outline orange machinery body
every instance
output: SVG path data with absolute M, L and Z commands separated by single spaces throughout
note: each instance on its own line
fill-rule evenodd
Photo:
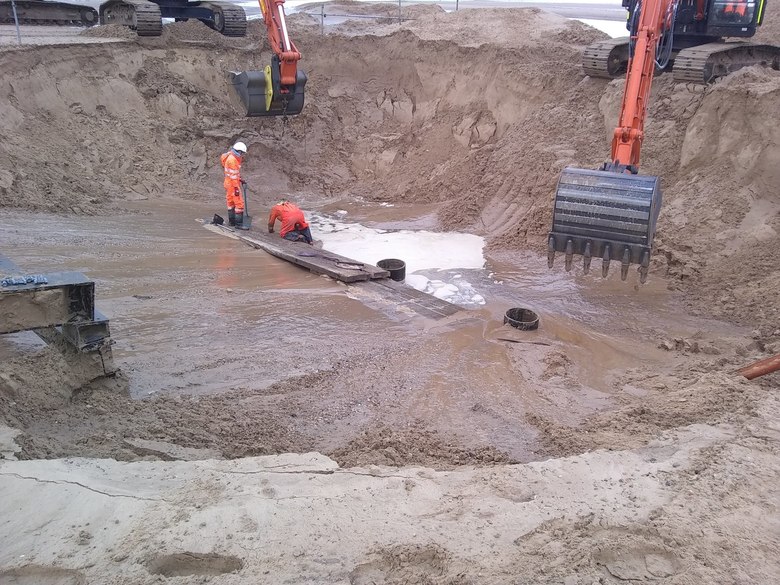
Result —
M 296 85 L 297 76 L 297 62 L 301 59 L 301 55 L 290 38 L 287 31 L 283 5 L 285 0 L 259 0 L 264 22 L 267 29 L 269 41 L 273 51 L 279 59 L 280 65 L 280 83 L 283 88 Z
M 552 267 L 556 251 L 565 253 L 565 270 L 571 270 L 573 255 L 582 255 L 584 271 L 588 273 L 592 257 L 602 258 L 602 276 L 607 276 L 611 260 L 618 260 L 621 264 L 621 278 L 625 280 L 631 263 L 639 264 L 640 281 L 645 282 L 649 268 L 651 250 L 661 203 L 661 195 L 658 177 L 637 176 L 645 122 L 659 44 L 664 33 L 672 27 L 676 0 L 643 0 L 635 32 L 632 36 L 633 54 L 629 60 L 618 126 L 614 129 L 610 160 L 599 170 L 567 168 L 561 173 L 556 192 L 552 229 L 548 236 L 548 265 Z
M 656 61 L 657 48 L 662 34 L 673 25 L 671 21 L 672 7 L 675 0 L 644 0 L 642 7 L 636 37 L 632 39 L 634 43 L 634 53 L 629 62 L 625 88 L 619 120 L 619 126 L 615 128 L 612 144 L 611 157 L 613 166 L 612 171 L 625 169 L 629 172 L 637 173 L 639 164 L 641 145 L 643 140 L 647 106 L 649 100 Z
M 298 67 L 298 62 L 301 58 L 301 54 L 289 36 L 284 11 L 284 0 L 259 0 L 259 2 L 273 55 L 271 61 L 271 65 L 260 71 L 231 72 L 230 80 L 244 107 L 248 117 L 271 116 L 288 116 L 300 114 L 304 104 L 304 91 L 307 77 Z

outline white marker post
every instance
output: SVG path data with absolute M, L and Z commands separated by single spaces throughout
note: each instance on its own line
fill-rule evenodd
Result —
M 18 44 L 21 44 L 21 39 L 18 19 L 16 7 L 15 0 L 11 0 L 12 8 L 15 24 L 17 39 Z

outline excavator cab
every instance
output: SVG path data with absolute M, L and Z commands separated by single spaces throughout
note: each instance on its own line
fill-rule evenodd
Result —
M 299 70 L 295 71 L 295 85 L 283 87 L 280 82 L 280 66 L 279 59 L 275 54 L 272 58 L 272 65 L 267 67 L 262 71 L 229 72 L 229 79 L 242 103 L 248 117 L 273 116 L 285 116 L 301 114 L 304 103 L 304 93 L 307 77 L 303 71 Z
M 765 13 L 765 0 L 682 0 L 675 2 L 663 0 L 663 16 L 670 21 L 664 32 L 665 40 L 658 53 L 660 63 L 667 61 L 669 66 L 658 68 L 671 71 L 675 81 L 682 83 L 708 84 L 741 68 L 759 64 L 780 70 L 780 48 L 775 44 L 748 42 L 748 38 L 753 37 L 763 22 Z M 582 63 L 584 72 L 589 76 L 611 79 L 625 76 L 633 49 L 629 36 L 635 39 L 637 31 L 636 25 L 651 0 L 623 0 L 623 5 L 628 11 L 627 36 L 595 42 L 584 49 Z
M 705 84 L 742 67 L 761 64 L 780 70 L 780 48 L 772 45 L 758 45 L 742 41 L 725 43 L 721 37 L 751 37 L 762 22 L 764 0 L 624 0 L 622 5 L 630 11 L 627 26 L 630 38 L 614 39 L 590 45 L 583 54 L 583 69 L 590 76 L 613 78 L 625 74 L 624 94 L 618 124 L 613 133 L 611 157 L 599 170 L 567 168 L 561 174 L 555 194 L 552 227 L 548 235 L 548 265 L 552 268 L 556 252 L 565 254 L 565 270 L 571 270 L 574 255 L 582 255 L 584 271 L 588 273 L 593 256 L 602 258 L 602 275 L 606 278 L 612 259 L 621 262 L 621 278 L 625 281 L 631 263 L 639 265 L 640 282 L 646 282 L 661 200 L 659 177 L 638 175 L 641 148 L 645 135 L 644 127 L 654 74 L 673 64 L 675 81 Z

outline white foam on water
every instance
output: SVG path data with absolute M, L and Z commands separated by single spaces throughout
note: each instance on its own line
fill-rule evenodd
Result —
M 385 230 L 364 226 L 360 224 L 343 222 L 341 218 L 312 214 L 309 221 L 315 239 L 323 242 L 323 249 L 361 262 L 375 265 L 382 259 L 400 259 L 406 263 L 406 285 L 459 305 L 479 305 L 485 303 L 484 297 L 460 274 L 462 270 L 484 270 L 485 262 L 483 253 L 484 239 L 476 235 L 453 232 L 439 232 L 404 230 Z

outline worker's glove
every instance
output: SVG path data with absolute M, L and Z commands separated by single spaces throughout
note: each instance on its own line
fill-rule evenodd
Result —
M 241 179 L 240 182 L 242 186 L 246 186 L 247 182 L 245 180 Z
M 274 231 L 273 227 L 269 227 L 268 230 L 269 235 L 270 233 L 274 233 Z

